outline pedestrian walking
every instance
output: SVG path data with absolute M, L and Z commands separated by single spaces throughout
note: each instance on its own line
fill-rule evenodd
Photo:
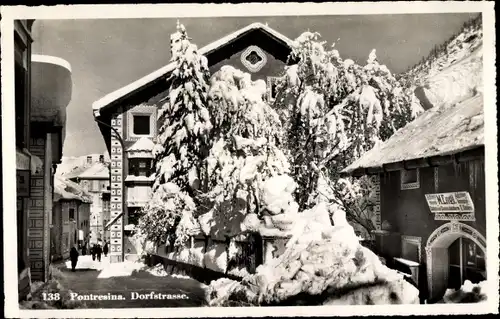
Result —
M 78 258 L 79 254 L 77 249 L 74 245 L 71 249 L 70 254 L 71 264 L 72 270 L 74 273 L 78 260 Z
M 97 259 L 100 263 L 101 259 L 102 249 L 100 244 L 97 244 L 96 251 Z
M 85 256 L 87 252 L 87 242 L 85 241 L 82 247 L 82 256 Z
M 92 260 L 95 261 L 96 257 L 96 244 L 95 244 L 91 247 L 90 251 L 92 256 Z
M 108 243 L 106 242 L 103 248 L 103 252 L 105 257 L 107 257 L 108 249 L 109 249 L 108 247 Z

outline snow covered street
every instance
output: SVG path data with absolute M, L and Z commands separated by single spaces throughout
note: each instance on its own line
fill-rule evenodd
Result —
M 64 288 L 73 291 L 74 300 L 80 300 L 86 303 L 89 308 L 129 308 L 152 307 L 180 307 L 201 306 L 205 303 L 204 294 L 204 286 L 193 279 L 166 275 L 161 266 L 149 267 L 139 262 L 109 263 L 109 257 L 102 257 L 101 262 L 91 260 L 91 256 L 80 256 L 75 272 L 71 272 L 70 261 L 54 265 L 61 272 L 57 274 L 59 282 Z M 109 296 L 119 296 L 123 298 L 109 298 Z

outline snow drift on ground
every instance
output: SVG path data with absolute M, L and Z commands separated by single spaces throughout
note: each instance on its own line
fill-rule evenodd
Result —
M 444 303 L 479 303 L 487 301 L 487 296 L 485 292 L 486 288 L 487 281 L 483 281 L 477 284 L 473 284 L 470 280 L 466 280 L 460 289 L 456 290 L 452 289 L 447 289 L 443 298 Z
M 419 303 L 418 290 L 404 280 L 402 276 L 395 271 L 384 266 L 375 254 L 360 244 L 351 226 L 341 221 L 342 217 L 338 217 L 335 227 L 326 222 L 330 217 L 326 204 L 318 204 L 314 212 L 304 211 L 294 224 L 291 237 L 283 254 L 258 267 L 256 274 L 247 276 L 240 282 L 224 279 L 213 281 L 207 291 L 207 299 L 211 306 L 227 306 L 235 303 L 257 305 L 310 304 L 396 304 Z M 315 215 L 314 220 L 308 215 Z

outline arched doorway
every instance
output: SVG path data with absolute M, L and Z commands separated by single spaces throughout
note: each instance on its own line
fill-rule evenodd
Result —
M 427 263 L 427 271 L 429 295 L 429 300 L 435 300 L 441 297 L 448 287 L 450 271 L 450 246 L 454 250 L 458 240 L 459 249 L 463 249 L 462 252 L 466 252 L 463 244 L 473 243 L 476 250 L 480 250 L 483 257 L 486 258 L 486 239 L 476 229 L 466 224 L 453 221 L 439 227 L 429 236 L 426 247 Z M 459 281 L 464 279 L 467 275 L 462 268 L 462 276 Z

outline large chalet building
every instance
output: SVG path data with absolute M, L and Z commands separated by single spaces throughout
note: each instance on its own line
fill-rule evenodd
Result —
M 342 172 L 353 176 L 372 175 L 378 177 L 380 184 L 380 209 L 381 229 L 375 231 L 377 253 L 386 258 L 388 264 L 397 269 L 402 267 L 409 271 L 422 294 L 421 299 L 431 302 L 439 301 L 448 288 L 458 288 L 467 280 L 478 282 L 486 279 L 486 225 L 484 123 L 483 96 L 479 94 L 458 104 L 446 107 L 430 108 L 383 143 L 366 153 Z
M 149 199 L 153 182 L 152 171 L 152 149 L 157 137 L 157 112 L 168 94 L 169 84 L 167 78 L 174 69 L 176 64 L 171 63 L 122 88 L 105 96 L 93 104 L 94 117 L 99 126 L 111 157 L 111 188 L 111 220 L 108 224 L 111 234 L 111 262 L 122 261 L 126 253 L 133 253 L 133 245 L 124 234 L 124 229 L 132 229 L 137 220 L 137 213 Z M 290 51 L 291 40 L 266 25 L 259 23 L 253 23 L 198 50 L 207 58 L 210 71 L 214 75 L 223 65 L 229 65 L 252 74 L 252 80 L 262 79 L 268 82 L 268 99 L 274 99 L 273 83 L 287 62 Z

